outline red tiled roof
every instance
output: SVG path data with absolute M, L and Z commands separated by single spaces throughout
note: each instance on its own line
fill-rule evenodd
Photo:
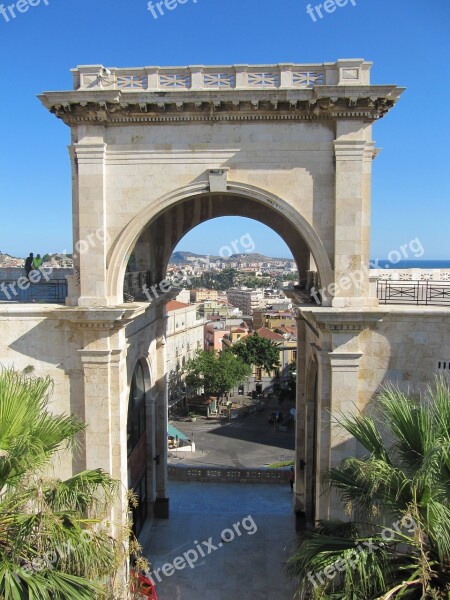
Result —
M 282 335 L 276 333 L 265 327 L 263 327 L 256 331 L 256 332 L 259 336 L 273 341 L 285 341 Z
M 168 312 L 180 309 L 189 307 L 189 305 L 175 300 L 172 300 L 166 304 L 166 311 Z

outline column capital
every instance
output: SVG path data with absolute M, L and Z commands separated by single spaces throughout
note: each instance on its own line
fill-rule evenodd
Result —
M 103 164 L 106 155 L 107 149 L 107 143 L 78 143 L 72 145 L 71 152 L 75 154 L 77 158 L 79 164 Z
M 114 351 L 110 350 L 80 349 L 78 353 L 81 359 L 83 366 L 90 365 L 108 365 L 111 361 L 111 356 Z
M 332 371 L 342 371 L 353 372 L 358 371 L 360 365 L 360 361 L 363 355 L 363 352 L 331 352 L 328 353 Z
M 359 161 L 363 159 L 366 153 L 367 141 L 339 140 L 335 140 L 334 143 L 335 156 L 337 161 Z

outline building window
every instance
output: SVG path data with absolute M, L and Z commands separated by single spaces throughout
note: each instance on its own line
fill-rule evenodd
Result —
M 145 398 L 146 392 L 145 388 L 144 373 L 141 363 L 138 363 L 133 374 L 130 391 L 128 411 L 127 432 L 127 445 L 128 457 L 130 455 L 144 433 L 146 424 L 145 413 Z

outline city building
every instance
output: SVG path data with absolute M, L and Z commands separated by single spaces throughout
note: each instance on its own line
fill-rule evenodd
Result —
M 295 326 L 295 318 L 292 311 L 265 310 L 267 311 L 255 311 L 253 315 L 253 321 L 254 329 L 256 330 L 262 327 L 272 330 L 276 329 L 283 325 Z
M 207 289 L 201 288 L 203 289 L 194 289 L 190 290 L 190 296 L 191 302 L 195 303 L 199 302 L 208 301 L 217 301 L 219 297 L 219 292 L 216 290 Z
M 203 334 L 204 322 L 198 315 L 196 306 L 183 303 L 176 300 L 170 300 L 165 307 L 165 332 L 166 366 L 169 390 L 169 407 L 185 399 L 183 369 L 188 360 L 195 357 L 197 351 L 203 349 Z
M 226 291 L 227 292 L 228 301 L 234 306 L 239 308 L 244 315 L 252 315 L 254 311 L 265 308 L 264 293 L 262 290 L 238 289 L 233 288 Z
M 241 315 L 242 313 L 239 308 L 233 306 L 225 301 L 211 301 L 206 300 L 199 304 L 199 310 L 204 316 L 206 320 L 210 319 L 212 316 L 229 317 L 235 317 Z
M 230 329 L 226 328 L 225 322 L 222 320 L 207 323 L 204 327 L 204 350 L 210 351 L 221 352 L 223 349 L 223 341 L 230 333 Z

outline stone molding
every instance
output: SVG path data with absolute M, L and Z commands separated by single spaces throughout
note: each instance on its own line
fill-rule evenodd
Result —
M 71 325 L 80 330 L 91 331 L 118 331 L 124 328 L 138 316 L 140 316 L 149 306 L 144 304 L 139 304 L 132 308 L 124 308 L 118 307 L 91 309 L 87 309 L 82 307 L 78 308 L 63 309 L 64 315 Z
M 101 365 L 99 364 L 105 365 L 111 363 L 113 356 L 117 361 L 117 355 L 119 355 L 124 351 L 121 349 L 108 350 L 92 349 L 79 349 L 78 352 L 82 362 L 85 365 Z M 118 359 L 120 361 L 120 355 Z
M 359 369 L 360 363 L 363 353 L 361 352 L 330 352 L 328 354 L 331 367 L 332 371 L 336 371 L 357 372 Z
M 368 149 L 373 157 L 373 149 L 368 146 L 366 141 L 346 141 L 336 140 L 334 143 L 335 156 L 337 161 L 360 161 L 366 157 L 366 153 Z
M 218 91 L 214 93 L 215 99 L 211 99 L 211 92 L 169 92 L 136 92 L 132 94 L 121 91 L 102 91 L 48 92 L 38 96 L 45 107 L 69 126 L 81 125 L 91 123 L 96 125 L 130 123 L 171 123 L 241 121 L 305 121 L 351 119 L 374 121 L 383 117 L 397 102 L 402 90 L 395 86 L 365 86 L 360 89 L 328 86 L 320 86 L 321 89 L 286 91 L 288 90 Z
M 105 143 L 98 144 L 98 143 L 93 144 L 89 143 L 90 144 L 74 144 L 72 147 L 72 151 L 76 157 L 77 161 L 79 165 L 84 164 L 99 164 L 103 166 L 107 149 L 107 144 Z

